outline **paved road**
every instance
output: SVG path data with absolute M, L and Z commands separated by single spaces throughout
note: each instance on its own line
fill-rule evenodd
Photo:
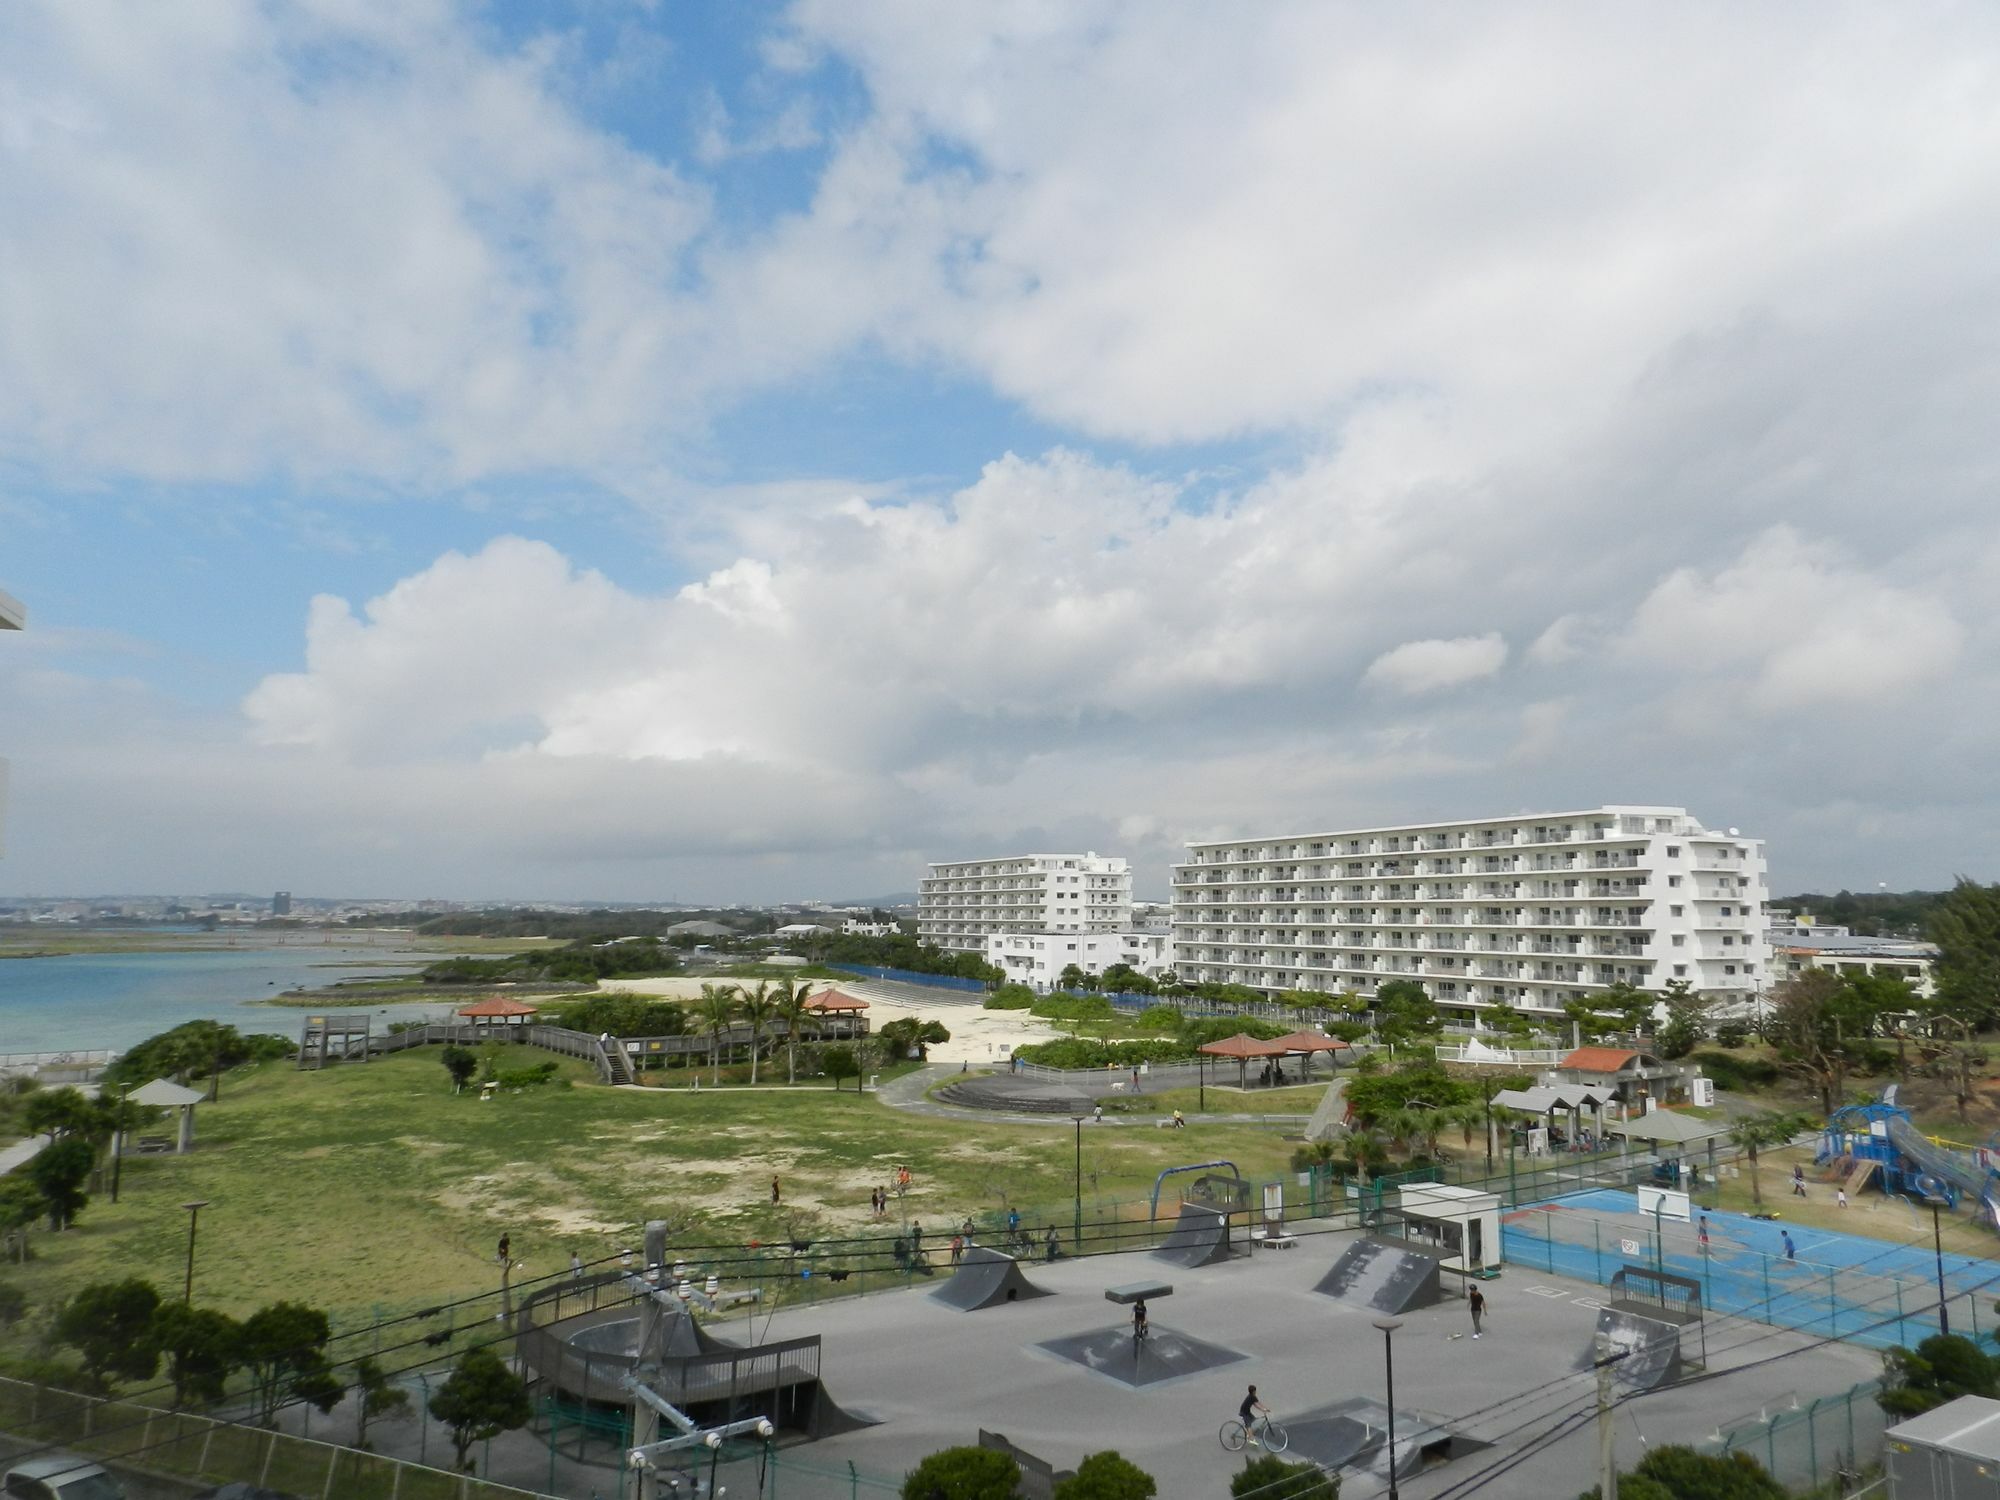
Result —
M 47 1137 L 35 1136 L 0 1149 L 0 1177 L 27 1163 L 50 1143 Z

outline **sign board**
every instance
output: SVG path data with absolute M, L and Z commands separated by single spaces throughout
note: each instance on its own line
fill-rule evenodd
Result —
M 1642 1185 L 1635 1189 L 1638 1211 L 1642 1214 L 1674 1219 L 1685 1222 L 1693 1219 L 1689 1193 Z
M 1641 1247 L 1638 1241 L 1630 1239 L 1620 1239 L 1620 1250 L 1624 1255 L 1636 1257 L 1641 1253 Z

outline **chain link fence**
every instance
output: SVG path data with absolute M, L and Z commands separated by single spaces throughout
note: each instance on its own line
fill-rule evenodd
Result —
M 122 1476 L 135 1500 L 183 1500 L 205 1487 L 235 1481 L 318 1500 L 543 1500 L 542 1494 L 270 1429 L 157 1408 L 128 1401 L 76 1394 L 0 1377 L 0 1432 L 9 1458 L 50 1449 L 91 1459 Z
M 1842 1496 L 1858 1492 L 1869 1473 L 1880 1465 L 1888 1420 L 1875 1400 L 1879 1382 L 1865 1382 L 1840 1393 L 1807 1400 L 1787 1395 L 1754 1413 L 1745 1413 L 1719 1421 L 1717 1435 L 1704 1447 L 1722 1456 L 1744 1452 L 1764 1466 L 1780 1483 L 1793 1490 L 1830 1486 Z

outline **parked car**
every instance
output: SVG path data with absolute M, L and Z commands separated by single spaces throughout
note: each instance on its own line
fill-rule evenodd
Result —
M 118 1479 L 96 1463 L 73 1455 L 51 1454 L 19 1461 L 9 1468 L 0 1483 L 0 1495 L 7 1500 L 127 1500 L 125 1489 Z

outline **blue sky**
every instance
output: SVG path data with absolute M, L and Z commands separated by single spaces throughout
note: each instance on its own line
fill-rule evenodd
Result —
M 525 4 L 219 1 L 147 11 L 30 3 L 0 21 L 0 575 L 33 627 L 0 640 L 0 739 L 14 782 L 0 889 L 27 892 L 243 887 L 465 896 L 767 899 L 907 889 L 923 860 L 1051 842 L 1127 852 L 1154 893 L 1182 839 L 1639 800 L 1766 835 L 1777 885 L 1926 884 L 1993 871 L 1994 634 L 1993 285 L 1980 252 L 2000 220 L 1997 24 L 1986 11 L 1691 7 L 1646 18 L 1527 5 L 1469 13 L 1281 3 L 1229 18 L 1195 5 Z

